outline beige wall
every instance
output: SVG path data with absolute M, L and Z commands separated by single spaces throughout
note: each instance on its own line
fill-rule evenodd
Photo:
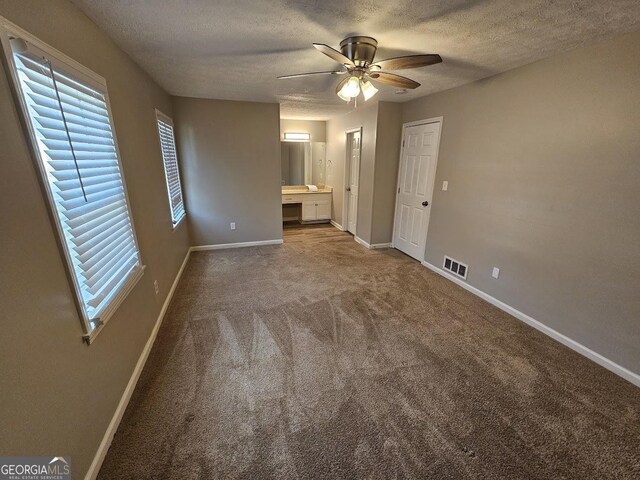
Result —
M 394 216 L 401 137 L 402 133 L 402 105 L 397 103 L 379 102 L 378 112 L 375 163 L 375 176 L 373 200 L 371 244 L 386 244 L 392 242 Z
M 282 239 L 281 172 L 279 130 L 279 106 L 274 104 L 173 97 L 178 152 L 180 157 L 192 243 L 196 245 L 206 245 Z M 236 222 L 237 230 L 230 231 L 230 222 Z
M 280 119 L 280 138 L 283 139 L 285 132 L 301 133 L 310 133 L 310 142 L 326 142 L 326 122 L 324 121 L 305 120 L 285 119 Z
M 376 138 L 378 103 L 358 108 L 347 114 L 330 119 L 327 123 L 327 185 L 333 187 L 333 207 L 332 219 L 346 229 L 343 219 L 345 164 L 347 149 L 345 131 L 362 127 L 362 133 L 360 175 L 360 184 L 358 208 L 358 215 L 356 232 L 358 236 L 367 242 L 371 240 L 371 232 Z
M 334 117 L 327 122 L 327 160 L 331 162 L 331 168 L 327 168 L 327 183 L 334 188 L 333 199 L 333 219 L 346 229 L 343 219 L 345 164 L 347 149 L 345 131 L 363 127 L 360 173 L 360 188 L 358 206 L 357 236 L 370 244 L 390 243 L 392 239 L 396 185 L 402 125 L 402 109 L 401 104 L 386 102 L 379 102 L 372 105 L 361 106 L 345 115 Z
M 531 316 L 585 346 L 635 372 L 640 374 L 640 62 L 640 32 L 583 48 L 462 87 L 405 103 L 403 122 L 444 115 L 435 191 L 425 260 L 441 267 L 444 253 L 469 264 L 468 283 Z M 499 280 L 490 277 L 493 265 L 501 269 Z M 441 190 L 442 180 L 450 182 L 447 193 Z
M 171 99 L 104 34 L 86 17 L 67 1 L 0 1 L 0 14 L 107 79 L 124 172 L 143 261 L 147 268 L 141 280 L 90 346 L 81 343 L 82 330 L 52 224 L 48 216 L 45 199 L 9 87 L 7 73 L 0 64 L 0 163 L 3 169 L 0 181 L 0 329 L 0 450 L 2 455 L 53 455 L 57 452 L 72 456 L 74 478 L 82 478 L 94 456 L 156 320 L 164 300 L 188 249 L 189 244 L 186 223 L 172 232 L 170 215 L 153 109 L 157 107 L 171 115 Z M 153 279 L 158 279 L 160 294 L 155 296 Z

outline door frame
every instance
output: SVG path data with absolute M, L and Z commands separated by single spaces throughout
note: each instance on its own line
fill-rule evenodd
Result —
M 437 142 L 435 160 L 434 174 L 431 183 L 431 195 L 428 200 L 430 205 L 432 205 L 432 201 L 435 190 L 435 182 L 437 174 L 437 170 L 440 144 L 442 135 L 444 116 L 439 116 L 426 119 L 403 123 L 402 130 L 400 149 L 398 168 L 398 175 L 396 189 L 396 195 L 394 209 L 394 217 L 391 248 L 395 248 L 395 244 L 396 234 L 398 226 L 398 196 L 400 188 L 402 160 L 404 152 L 404 144 L 406 129 L 410 127 L 434 123 L 440 123 L 440 130 Z M 431 215 L 429 215 L 429 220 L 427 223 L 425 237 L 425 247 L 418 261 L 423 262 L 425 257 Z
M 358 171 L 358 186 L 359 184 L 362 161 L 362 151 L 363 125 L 348 129 L 344 131 L 345 139 L 345 154 L 344 171 L 342 191 L 343 193 L 342 222 L 342 231 L 348 232 L 348 202 L 347 189 L 350 179 L 350 168 L 351 164 L 350 149 L 351 148 L 347 141 L 348 135 L 356 132 L 360 132 L 360 165 Z M 357 227 L 357 214 L 360 195 L 358 194 L 358 202 L 356 205 L 356 229 Z

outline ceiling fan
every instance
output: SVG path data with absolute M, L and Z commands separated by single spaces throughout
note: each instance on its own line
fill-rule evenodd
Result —
M 314 47 L 337 62 L 341 64 L 343 68 L 339 70 L 306 73 L 281 76 L 277 79 L 284 79 L 297 78 L 316 75 L 348 75 L 336 86 L 336 93 L 343 100 L 349 102 L 352 98 L 356 98 L 362 93 L 365 101 L 374 96 L 378 90 L 370 81 L 377 82 L 404 89 L 414 89 L 420 86 L 418 82 L 387 71 L 416 68 L 441 63 L 443 58 L 436 54 L 425 54 L 396 57 L 374 62 L 378 43 L 374 38 L 366 36 L 351 36 L 341 41 L 339 51 L 325 44 L 313 43 Z

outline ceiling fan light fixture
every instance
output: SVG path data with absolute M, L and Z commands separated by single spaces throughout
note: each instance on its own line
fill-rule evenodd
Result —
M 358 77 L 352 75 L 344 85 L 339 92 L 339 96 L 343 97 L 354 98 L 358 96 L 360 92 L 360 81 Z
M 389 58 L 379 61 L 375 59 L 378 43 L 374 38 L 366 36 L 351 36 L 344 39 L 340 44 L 340 51 L 325 44 L 316 43 L 312 45 L 320 52 L 339 64 L 340 68 L 336 70 L 305 73 L 279 76 L 278 79 L 288 79 L 320 75 L 345 75 L 341 81 L 337 83 L 334 90 L 341 99 L 348 103 L 354 98 L 354 105 L 361 92 L 365 101 L 376 95 L 378 90 L 369 80 L 399 88 L 396 93 L 405 93 L 407 89 L 413 90 L 420 87 L 420 83 L 406 77 L 390 72 L 392 71 L 419 68 L 437 64 L 443 62 L 439 54 L 417 54 Z
M 366 101 L 375 95 L 378 91 L 378 90 L 371 82 L 367 80 L 368 81 L 361 82 L 361 90 L 364 96 L 365 101 Z
M 351 98 L 343 95 L 340 90 L 337 94 L 339 98 L 346 102 L 350 102 Z

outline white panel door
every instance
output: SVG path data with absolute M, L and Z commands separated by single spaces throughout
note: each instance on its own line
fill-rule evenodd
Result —
M 349 178 L 347 190 L 348 213 L 347 214 L 348 219 L 347 226 L 347 230 L 354 235 L 356 234 L 358 195 L 359 185 L 360 160 L 361 148 L 361 132 L 357 131 L 349 134 L 348 139 L 350 139 L 349 158 Z
M 407 127 L 404 129 L 402 154 L 400 164 L 394 234 L 394 247 L 420 261 L 424 259 L 425 248 L 435 176 L 441 123 L 437 122 Z

